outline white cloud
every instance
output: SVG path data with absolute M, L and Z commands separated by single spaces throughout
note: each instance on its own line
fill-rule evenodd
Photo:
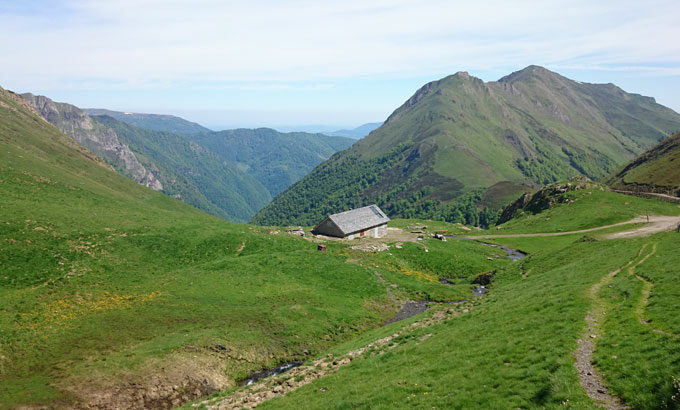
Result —
M 674 21 L 680 13 L 680 3 L 674 0 L 653 2 L 619 1 L 594 2 L 581 0 L 491 2 L 384 0 L 372 1 L 348 0 L 341 2 L 299 0 L 287 1 L 218 1 L 120 0 L 116 1 L 76 0 L 63 3 L 63 11 L 56 16 L 10 12 L 0 14 L 0 37 L 12 40 L 0 42 L 0 51 L 5 58 L 0 68 L 0 76 L 28 86 L 62 87 L 65 82 L 76 81 L 89 86 L 142 88 L 196 82 L 253 82 L 272 88 L 297 82 L 322 84 L 356 76 L 411 76 L 463 69 L 469 70 L 535 64 L 606 67 L 617 64 L 632 67 L 658 64 L 664 74 L 676 75 L 680 60 L 680 26 Z

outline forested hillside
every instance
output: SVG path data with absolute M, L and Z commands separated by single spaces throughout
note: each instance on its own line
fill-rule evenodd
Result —
M 266 189 L 256 178 L 240 169 L 236 164 L 225 160 L 211 151 L 182 135 L 166 132 L 149 130 L 136 127 L 107 116 L 94 116 L 93 119 L 99 124 L 114 130 L 118 137 L 128 145 L 144 165 L 158 170 L 158 177 L 163 186 L 162 192 L 207 212 L 231 221 L 246 222 L 260 209 L 270 201 L 272 197 Z
M 243 129 L 214 132 L 178 117 L 164 115 L 125 113 L 100 109 L 82 110 L 70 104 L 55 102 L 46 97 L 23 94 L 24 98 L 45 118 L 79 143 L 104 159 L 121 173 L 142 184 L 181 200 L 204 211 L 228 220 L 240 222 L 248 221 L 277 194 L 304 176 L 316 166 L 337 151 L 350 147 L 354 139 L 306 133 L 280 133 L 271 129 Z
M 266 127 L 256 129 L 238 129 L 192 135 L 189 137 L 194 141 L 211 150 L 226 160 L 239 165 L 240 169 L 253 176 L 265 186 L 273 197 L 309 173 L 314 167 L 328 158 L 334 153 L 347 148 L 356 141 L 347 137 L 331 136 L 301 132 L 282 133 Z

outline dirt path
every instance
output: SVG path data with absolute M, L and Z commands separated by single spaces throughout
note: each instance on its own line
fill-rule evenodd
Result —
M 607 409 L 624 409 L 626 408 L 617 397 L 610 394 L 602 379 L 596 370 L 592 362 L 593 354 L 595 346 L 595 339 L 599 336 L 600 326 L 598 319 L 604 317 L 606 313 L 602 302 L 598 299 L 597 295 L 599 291 L 603 286 L 608 284 L 613 278 L 625 268 L 631 266 L 635 260 L 640 256 L 647 246 L 646 243 L 640 250 L 637 256 L 631 260 L 624 266 L 620 267 L 604 276 L 600 281 L 593 285 L 589 291 L 588 295 L 591 302 L 591 308 L 585 318 L 586 324 L 586 329 L 583 335 L 577 341 L 578 347 L 574 354 L 576 361 L 575 365 L 578 372 L 580 381 L 582 386 L 590 398 L 598 405 Z M 651 255 L 651 253 L 643 258 L 638 264 L 642 262 Z
M 390 336 L 374 341 L 358 349 L 349 352 L 337 358 L 330 354 L 324 357 L 314 360 L 311 364 L 301 366 L 275 377 L 265 379 L 243 390 L 239 390 L 226 397 L 218 397 L 193 404 L 192 407 L 206 406 L 206 408 L 215 410 L 253 408 L 265 401 L 282 396 L 314 381 L 320 378 L 330 375 L 362 355 L 380 355 L 404 343 L 411 343 L 413 338 L 401 343 L 396 339 L 400 336 L 411 333 L 421 328 L 425 328 L 442 321 L 451 319 L 469 312 L 469 309 L 461 306 L 456 308 L 442 307 L 429 316 L 404 327 Z M 424 334 L 415 343 L 425 340 L 432 334 Z
M 607 239 L 627 238 L 648 236 L 655 233 L 676 229 L 680 222 L 680 217 L 666 216 L 650 216 L 649 221 L 651 222 L 646 225 L 630 231 L 614 233 L 606 236 Z M 646 218 L 642 218 L 644 223 L 646 222 Z
M 656 252 L 656 244 L 654 244 L 652 252 L 646 256 L 644 260 L 643 260 L 634 267 L 629 268 L 629 274 L 634 276 L 643 283 L 642 298 L 636 307 L 636 311 L 635 312 L 639 323 L 645 326 L 649 326 L 652 332 L 675 338 L 680 338 L 680 335 L 660 329 L 651 328 L 651 323 L 644 319 L 644 312 L 648 302 L 654 283 L 635 273 L 634 268 L 638 266 L 650 256 Z
M 621 190 L 611 190 L 614 192 L 625 194 L 633 196 L 644 197 L 648 198 L 653 197 L 665 200 L 671 202 L 680 202 L 680 197 L 673 196 L 665 194 L 649 192 L 637 192 Z
M 680 223 L 680 216 L 649 216 L 649 224 L 630 231 L 616 233 L 606 236 L 607 239 L 624 238 L 647 236 L 656 233 L 675 229 Z M 465 236 L 464 239 L 489 239 L 512 238 L 535 237 L 542 237 L 559 236 L 592 232 L 635 223 L 647 223 L 647 217 L 638 217 L 628 221 L 614 224 L 574 231 L 542 233 L 508 234 L 501 234 Z

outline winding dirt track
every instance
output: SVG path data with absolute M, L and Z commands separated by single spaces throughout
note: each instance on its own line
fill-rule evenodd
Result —
M 676 196 L 667 195 L 667 194 L 648 192 L 637 192 L 622 190 L 611 190 L 614 192 L 625 194 L 633 196 L 644 197 L 648 198 L 650 197 L 655 198 L 659 198 L 665 200 L 669 202 L 680 202 L 680 198 Z
M 642 297 L 636 308 L 635 312 L 639 323 L 650 328 L 652 332 L 674 338 L 679 339 L 680 335 L 664 330 L 651 327 L 651 323 L 644 318 L 644 312 L 648 303 L 654 283 L 635 273 L 633 266 L 629 270 L 629 274 L 634 276 L 643 283 Z M 652 252 L 646 256 L 650 256 L 656 252 L 657 245 L 654 244 Z
M 641 227 L 628 231 L 611 234 L 606 236 L 607 239 L 626 238 L 647 236 L 656 233 L 675 229 L 680 223 L 680 216 L 649 216 L 649 223 Z M 628 221 L 609 225 L 580 230 L 561 232 L 539 233 L 511 234 L 497 234 L 487 235 L 465 236 L 464 239 L 491 239 L 512 238 L 535 237 L 545 237 L 560 236 L 592 232 L 635 223 L 647 223 L 647 217 L 638 217 Z

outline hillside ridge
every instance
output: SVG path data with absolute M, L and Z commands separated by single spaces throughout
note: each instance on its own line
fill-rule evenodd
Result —
M 195 122 L 189 121 L 178 116 L 157 114 L 144 113 L 122 112 L 98 108 L 84 108 L 83 111 L 89 115 L 96 116 L 106 115 L 113 118 L 141 128 L 159 131 L 171 132 L 181 134 L 190 134 L 204 132 L 210 132 L 211 130 Z
M 254 221 L 265 224 L 313 224 L 327 214 L 376 202 L 391 216 L 441 218 L 453 222 L 461 222 L 459 213 L 466 205 L 455 202 L 467 193 L 478 192 L 477 209 L 508 201 L 527 189 L 577 176 L 586 176 L 592 179 L 602 178 L 680 128 L 680 114 L 658 104 L 651 98 L 628 93 L 613 85 L 584 83 L 572 80 L 539 66 L 530 66 L 494 81 L 486 82 L 463 71 L 425 84 L 390 115 L 383 125 L 345 151 L 336 154 L 306 177 L 283 193 L 255 216 Z M 502 190 L 495 189 L 485 196 L 486 191 L 495 186 L 504 186 Z
M 115 132 L 105 127 L 100 127 L 85 113 L 77 107 L 66 103 L 58 103 L 45 96 L 26 93 L 20 96 L 44 119 L 55 126 L 78 143 L 102 158 L 122 174 L 145 186 L 158 191 L 164 189 L 153 169 L 148 169 L 141 164 L 136 156 L 125 143 L 121 142 Z
M 616 172 L 607 180 L 608 184 L 617 189 L 637 193 L 651 193 L 668 195 L 680 198 L 680 131 L 673 136 L 662 141 L 657 145 L 636 158 Z

